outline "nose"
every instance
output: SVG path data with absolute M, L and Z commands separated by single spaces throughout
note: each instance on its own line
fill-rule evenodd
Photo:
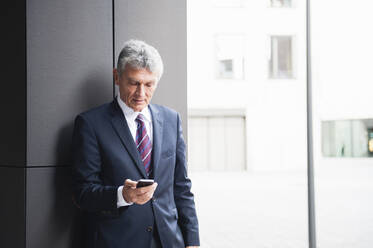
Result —
M 145 89 L 143 84 L 139 84 L 137 87 L 136 91 L 137 95 L 143 97 L 141 96 L 145 96 Z

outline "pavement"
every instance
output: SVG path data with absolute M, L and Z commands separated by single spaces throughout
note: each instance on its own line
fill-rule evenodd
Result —
M 308 248 L 308 235 L 307 180 L 305 171 L 297 172 L 244 172 L 193 172 L 189 174 L 193 184 L 192 191 L 195 195 L 196 207 L 200 224 L 201 248 L 252 248 Z M 369 179 L 373 176 L 373 169 L 364 169 L 351 178 L 351 172 L 342 174 L 330 181 L 330 175 L 335 173 L 331 170 L 324 173 L 315 175 L 316 189 L 316 230 L 318 248 L 373 248 L 373 180 Z M 346 183 L 346 177 L 350 180 Z

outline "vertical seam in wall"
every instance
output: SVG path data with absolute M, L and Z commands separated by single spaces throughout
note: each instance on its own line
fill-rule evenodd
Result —
M 115 68 L 115 0 L 112 0 L 112 66 L 113 64 L 112 68 Z M 115 83 L 114 74 L 113 77 L 113 99 L 115 96 Z
M 26 166 L 24 169 L 23 167 L 24 173 L 24 244 L 25 242 L 24 247 L 26 248 L 27 246 L 27 213 L 27 171 L 28 171 Z
M 24 97 L 25 101 L 25 122 L 24 126 L 25 130 L 24 151 L 25 152 L 24 156 L 24 167 L 27 168 L 29 157 L 28 149 L 29 143 L 29 117 L 28 119 L 29 113 L 29 107 L 30 109 L 29 103 L 29 99 L 28 92 L 29 94 L 28 73 L 28 47 L 27 22 L 28 18 L 27 14 L 27 0 L 24 0 L 24 4 L 25 12 L 24 11 L 25 19 L 25 32 L 24 36 L 25 40 L 25 65 L 25 75 L 24 79 L 25 85 L 25 93 Z
M 23 167 L 24 172 L 23 177 L 24 175 L 24 190 L 23 194 L 24 198 L 24 224 L 23 228 L 24 235 L 23 233 L 24 241 L 24 248 L 28 247 L 27 246 L 27 225 L 26 227 L 27 221 L 27 169 L 28 155 L 27 157 L 28 151 L 27 152 L 28 144 L 28 87 L 27 78 L 28 80 L 27 73 L 28 70 L 27 65 L 27 40 L 28 42 L 27 35 L 27 22 L 28 18 L 27 13 L 27 2 L 28 1 L 24 0 L 24 14 L 25 18 L 24 22 L 25 28 L 24 38 L 25 43 L 24 45 L 25 57 L 24 55 L 25 60 L 24 64 L 25 68 L 25 75 L 24 79 L 25 87 L 24 95 L 25 103 L 25 119 L 24 126 L 25 132 L 24 153 L 24 169 Z

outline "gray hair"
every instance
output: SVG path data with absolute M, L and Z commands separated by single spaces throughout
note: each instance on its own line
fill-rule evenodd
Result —
M 157 81 L 159 81 L 163 73 L 163 64 L 162 59 L 158 51 L 153 47 L 143 41 L 137 40 L 127 40 L 124 44 L 122 49 L 118 57 L 117 68 L 120 77 L 121 76 L 127 64 L 128 65 L 136 69 L 146 69 L 153 73 L 157 73 Z

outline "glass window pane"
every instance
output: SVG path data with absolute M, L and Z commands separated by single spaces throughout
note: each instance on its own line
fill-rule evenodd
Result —
M 217 69 L 216 67 L 217 73 L 217 78 L 224 79 L 243 79 L 244 75 L 244 37 L 241 35 L 216 35 L 216 47 Z
M 293 78 L 292 45 L 292 36 L 271 36 L 271 47 L 270 70 L 270 78 Z
M 322 121 L 322 149 L 324 157 L 370 157 L 373 151 L 370 146 L 373 140 L 373 119 L 367 119 L 363 120 L 350 120 L 328 121 Z
M 372 199 L 373 191 L 373 161 L 369 150 L 372 142 L 372 125 L 373 113 L 372 108 L 373 76 L 372 72 L 373 38 L 370 29 L 373 22 L 373 16 L 371 12 L 373 5 L 371 1 L 358 0 L 353 3 L 344 1 L 338 1 L 338 6 L 330 1 L 312 1 L 311 8 L 311 23 L 312 69 L 312 78 L 314 102 L 315 185 L 316 221 L 317 247 L 339 248 L 344 247 L 365 248 L 372 247 L 373 241 L 373 203 Z M 349 18 L 345 17 L 349 12 Z
M 293 16 L 287 11 L 278 11 L 268 7 L 268 1 L 245 1 L 245 8 L 238 9 L 213 7 L 208 0 L 188 1 L 188 166 L 193 183 L 201 233 L 201 247 L 228 248 L 254 247 L 308 248 L 307 192 L 307 143 L 306 114 L 306 22 L 305 0 L 299 0 Z M 268 76 L 271 47 L 269 40 L 270 34 L 276 34 L 276 76 L 288 77 L 293 75 L 294 67 L 293 60 L 297 60 L 297 78 L 291 78 L 296 83 L 272 84 Z M 293 36 L 297 41 L 297 52 L 293 52 Z M 282 36 L 277 34 L 292 34 L 292 36 Z

